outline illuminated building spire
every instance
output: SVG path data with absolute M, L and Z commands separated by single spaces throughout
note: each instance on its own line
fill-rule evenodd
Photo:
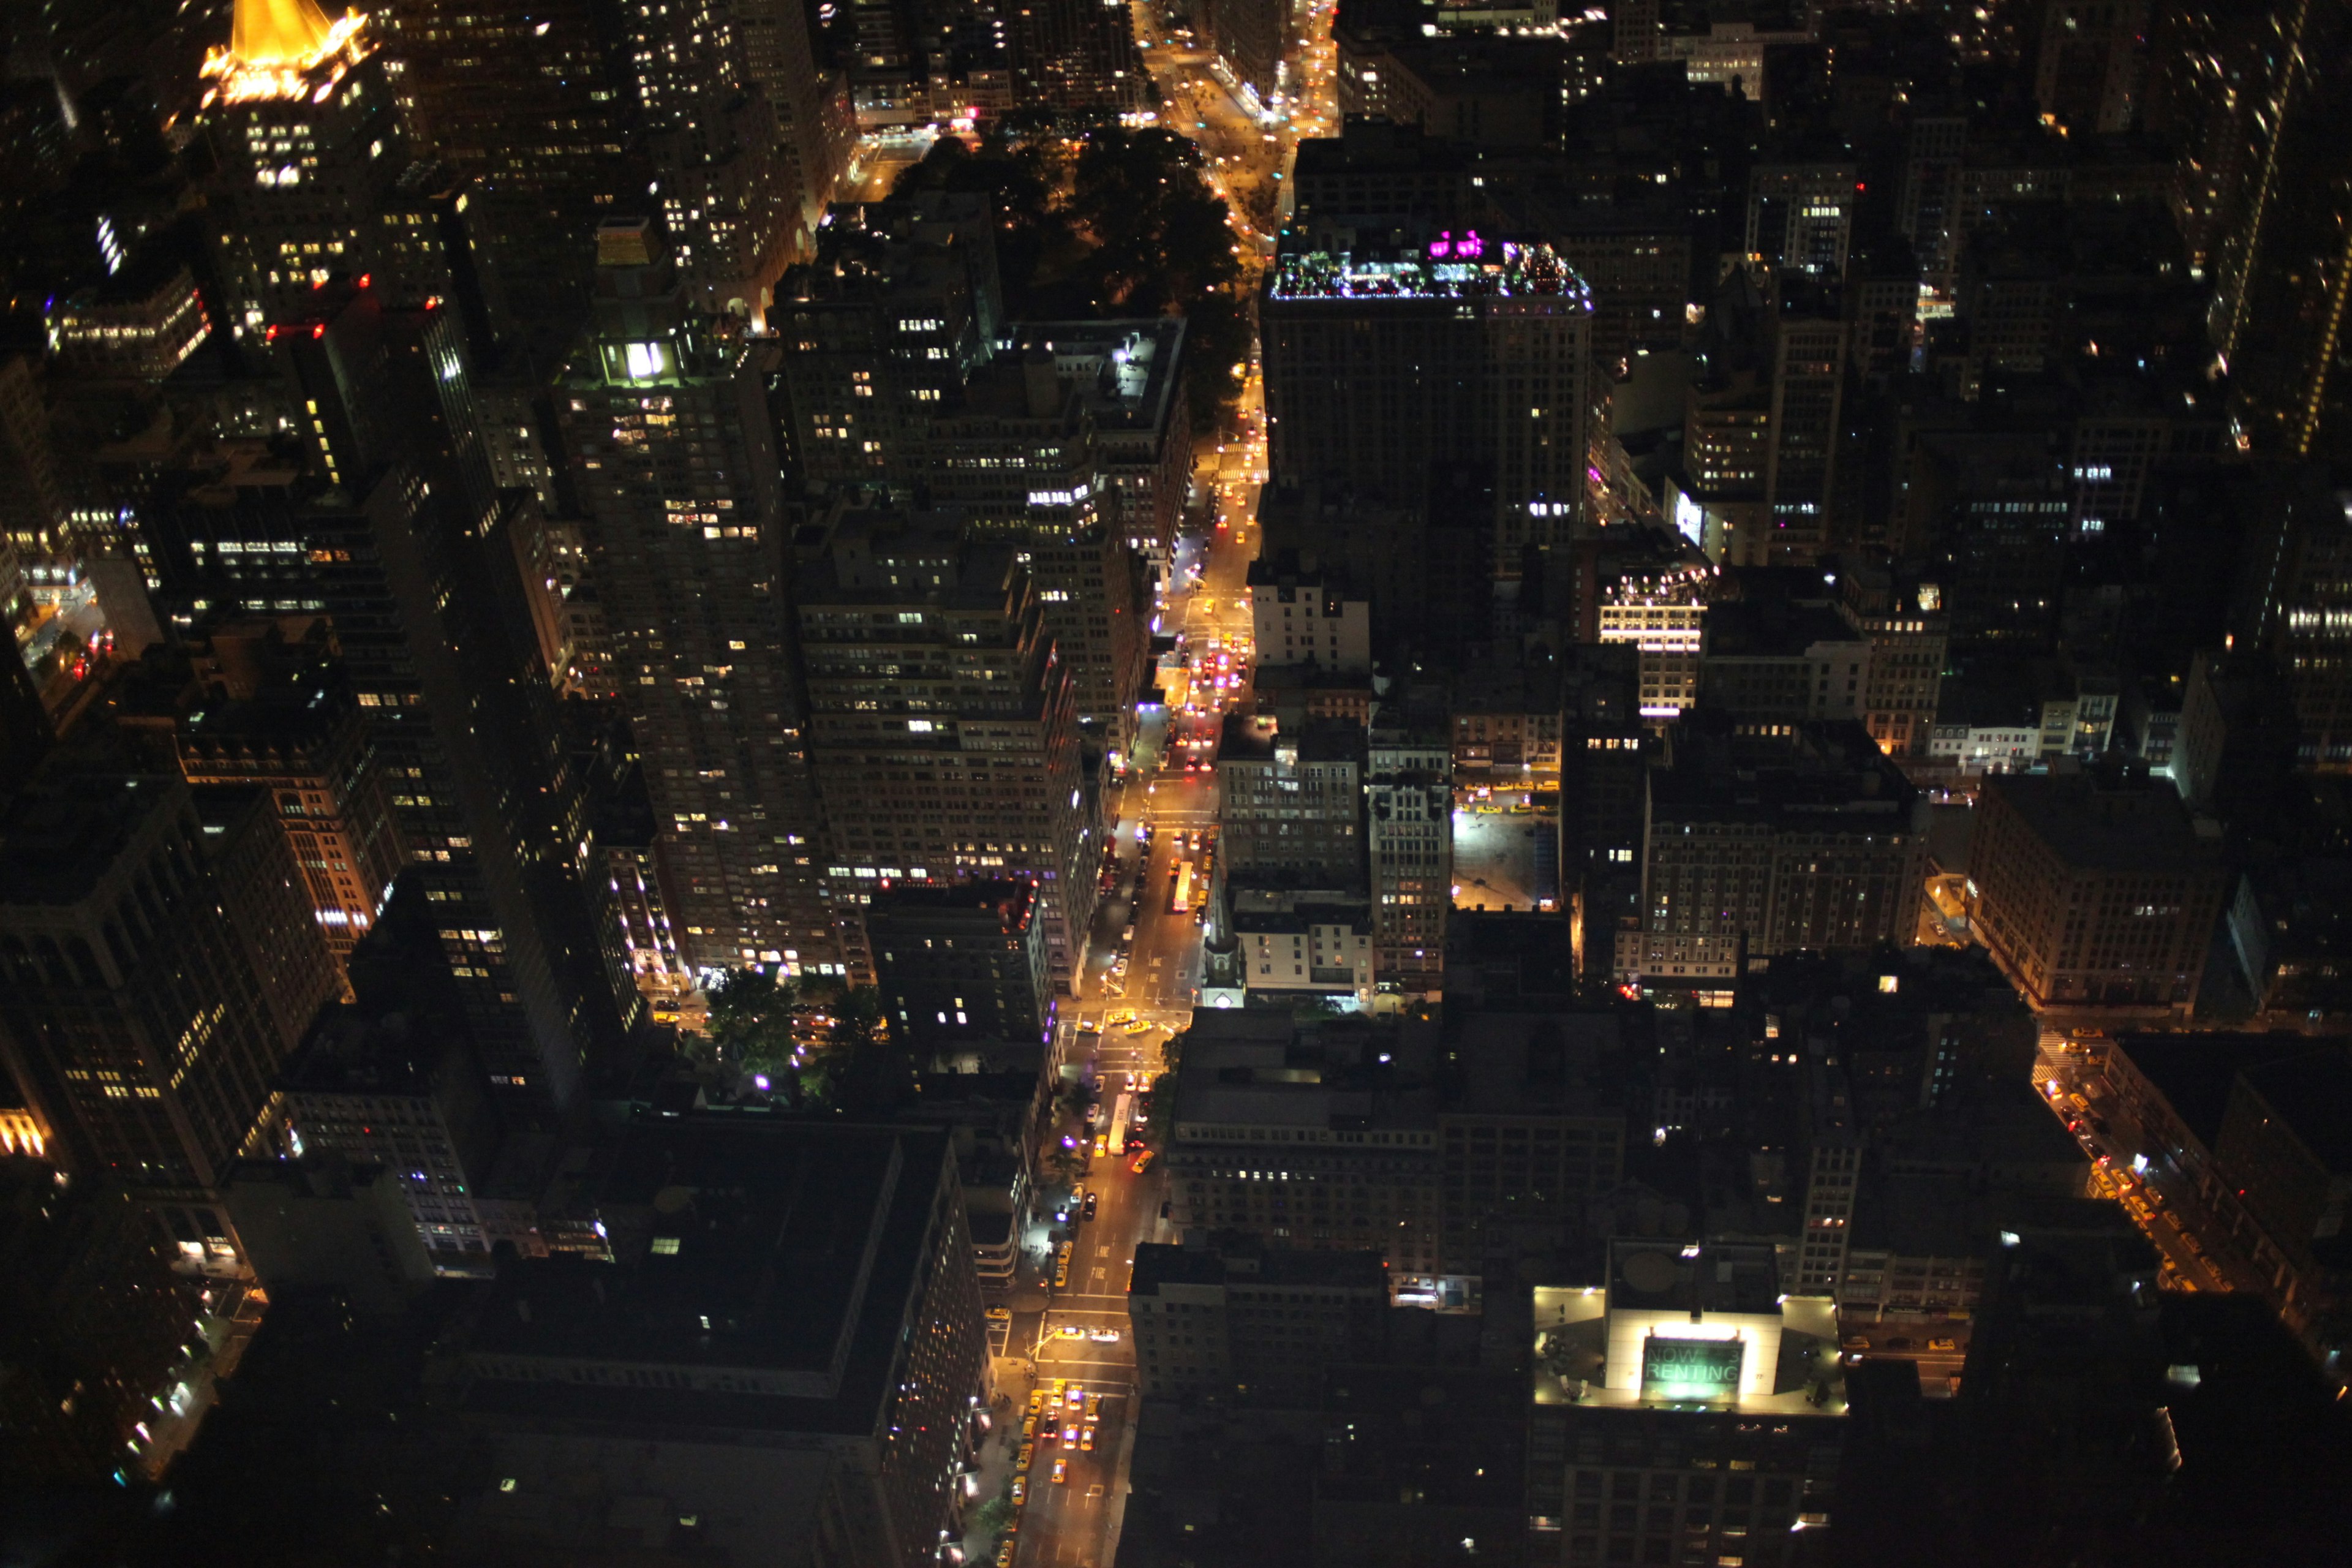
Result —
M 229 47 L 211 49 L 203 65 L 202 75 L 216 83 L 205 101 L 235 103 L 268 99 L 300 100 L 336 81 L 370 51 L 364 14 L 352 10 L 331 22 L 315 0 L 236 0 Z
M 333 26 L 315 0 L 236 0 L 232 30 L 231 53 L 247 64 L 289 63 L 306 60 L 325 51 Z

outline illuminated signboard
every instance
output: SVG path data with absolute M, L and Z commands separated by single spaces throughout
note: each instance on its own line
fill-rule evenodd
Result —
M 1645 1395 L 1675 1399 L 1716 1400 L 1735 1398 L 1740 1386 L 1746 1346 L 1741 1340 L 1674 1339 L 1652 1335 L 1643 1343 L 1642 1387 Z
M 1705 516 L 1703 510 L 1687 494 L 1678 491 L 1675 494 L 1674 520 L 1677 530 L 1695 544 L 1704 545 Z

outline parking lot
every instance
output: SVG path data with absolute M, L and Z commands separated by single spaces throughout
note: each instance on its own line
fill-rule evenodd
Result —
M 1537 856 L 1539 822 L 1549 821 L 1531 809 L 1516 814 L 1492 801 L 1480 802 L 1458 797 L 1454 817 L 1454 907 L 1465 910 L 1525 910 L 1535 909 L 1538 901 Z

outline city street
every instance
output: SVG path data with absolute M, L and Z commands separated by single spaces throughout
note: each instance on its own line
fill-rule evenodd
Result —
M 1146 1088 L 1165 1064 L 1161 1047 L 1188 1022 L 1199 983 L 1202 930 L 1196 914 L 1206 887 L 1191 888 L 1185 910 L 1171 908 L 1181 862 L 1200 864 L 1218 816 L 1214 749 L 1225 713 L 1254 708 L 1247 571 L 1259 548 L 1255 511 L 1265 474 L 1263 390 L 1255 353 L 1244 366 L 1234 429 L 1204 441 L 1195 462 L 1195 483 L 1209 495 L 1161 587 L 1155 627 L 1190 656 L 1194 680 L 1108 804 L 1118 834 L 1113 889 L 1098 909 L 1080 983 L 1074 1050 L 1093 1067 L 1106 1132 L 1123 1090 Z M 1091 1220 L 1076 1198 L 1069 1224 L 1052 1228 L 1048 1250 L 1024 1252 L 1003 1330 L 1000 1377 L 1016 1454 L 1031 1396 L 1062 1379 L 1084 1402 L 1074 1408 L 1064 1392 L 1057 1423 L 1040 1412 L 1011 1560 L 1028 1568 L 1108 1568 L 1115 1554 L 1131 1454 L 1137 1394 L 1126 1295 L 1136 1245 L 1157 1237 L 1165 1194 L 1160 1172 L 1132 1173 L 1129 1157 L 1107 1150 L 1077 1181 L 1097 1207 Z M 1270 137 L 1209 71 L 1206 50 L 1170 47 L 1163 33 L 1144 23 L 1145 56 L 1171 107 L 1165 122 L 1203 142 L 1213 184 L 1240 216 L 1256 200 L 1263 229 L 1238 221 L 1244 240 L 1268 258 L 1289 137 Z M 1325 55 L 1318 101 L 1328 115 L 1328 7 L 1316 13 Z M 1071 1247 L 1066 1285 L 1055 1287 L 1055 1253 L 1066 1239 Z
M 2045 1036 L 2034 1073 L 2036 1085 L 2056 1116 L 2076 1124 L 2071 1131 L 2095 1164 L 2092 1182 L 2100 1194 L 2117 1200 L 2152 1243 L 2165 1263 L 2159 1282 L 2168 1289 L 2263 1292 L 2264 1281 L 2244 1259 L 2193 1185 L 2111 1095 L 2093 1100 L 2102 1089 L 2101 1076 L 2081 1047 Z M 2093 1125 L 2093 1115 L 2106 1125 Z

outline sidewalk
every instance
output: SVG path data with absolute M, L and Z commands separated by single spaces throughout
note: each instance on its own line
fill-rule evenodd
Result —
M 996 1535 L 979 1527 L 981 1505 L 1006 1491 L 1015 1473 L 1021 1423 L 1033 1378 L 1008 1378 L 999 1386 L 1000 1403 L 992 1405 L 989 1414 L 994 1426 L 982 1441 L 976 1461 L 975 1489 L 966 1507 L 967 1531 L 962 1542 L 964 1563 L 969 1565 L 992 1565 L 996 1557 Z

